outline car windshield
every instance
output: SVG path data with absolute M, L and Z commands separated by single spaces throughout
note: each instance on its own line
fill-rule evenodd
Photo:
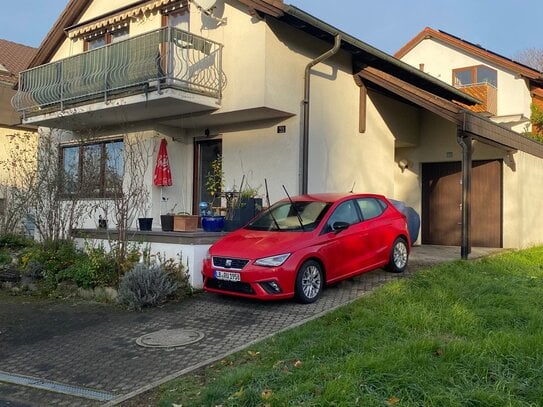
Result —
M 288 202 L 278 202 L 268 209 L 246 226 L 247 229 L 255 230 L 286 231 L 311 231 L 315 229 L 331 205 L 331 203 L 311 201 L 297 201 L 292 203 Z

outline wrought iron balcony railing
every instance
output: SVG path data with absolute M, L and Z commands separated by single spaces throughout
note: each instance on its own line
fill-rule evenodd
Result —
M 61 110 L 72 105 L 99 100 L 105 101 L 128 92 L 141 93 L 156 89 L 171 88 L 212 97 L 220 99 L 223 85 L 222 59 L 222 45 L 199 36 L 174 28 L 163 28 L 57 61 L 21 72 L 19 80 L 19 89 L 12 100 L 13 107 L 24 115 L 34 115 L 49 111 Z

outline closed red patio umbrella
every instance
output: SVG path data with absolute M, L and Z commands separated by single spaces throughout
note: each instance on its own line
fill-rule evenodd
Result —
M 153 182 L 155 186 L 172 186 L 172 179 L 168 156 L 167 149 L 167 141 L 163 138 L 161 141 L 158 153 L 157 160 L 154 172 L 154 177 Z

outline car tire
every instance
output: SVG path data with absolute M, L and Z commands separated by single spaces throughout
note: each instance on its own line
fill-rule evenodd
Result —
M 315 302 L 321 294 L 324 286 L 324 275 L 321 264 L 313 260 L 309 260 L 303 263 L 298 272 L 296 280 L 295 291 L 295 297 L 298 302 L 306 304 Z
M 406 240 L 402 237 L 398 237 L 394 242 L 392 248 L 389 259 L 389 262 L 386 268 L 388 272 L 389 271 L 395 273 L 401 273 L 405 271 L 407 267 L 408 262 L 408 258 L 409 252 Z

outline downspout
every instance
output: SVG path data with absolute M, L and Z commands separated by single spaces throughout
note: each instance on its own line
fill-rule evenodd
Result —
M 301 181 L 300 183 L 301 187 L 301 194 L 308 194 L 308 175 L 309 153 L 309 121 L 310 99 L 310 86 L 311 68 L 316 65 L 326 60 L 334 55 L 339 51 L 341 44 L 341 34 L 335 34 L 335 42 L 333 48 L 323 54 L 310 62 L 305 68 L 304 85 L 303 114 L 302 145 L 302 164 L 300 173 Z
M 462 127 L 458 126 L 457 131 L 457 143 L 462 147 L 462 193 L 461 214 L 462 218 L 461 229 L 461 258 L 466 261 L 471 251 L 470 227 L 471 215 L 470 211 L 471 197 L 471 183 L 472 161 L 472 149 L 471 136 L 466 136 L 465 132 L 466 120 L 466 115 L 464 112 L 462 123 Z

